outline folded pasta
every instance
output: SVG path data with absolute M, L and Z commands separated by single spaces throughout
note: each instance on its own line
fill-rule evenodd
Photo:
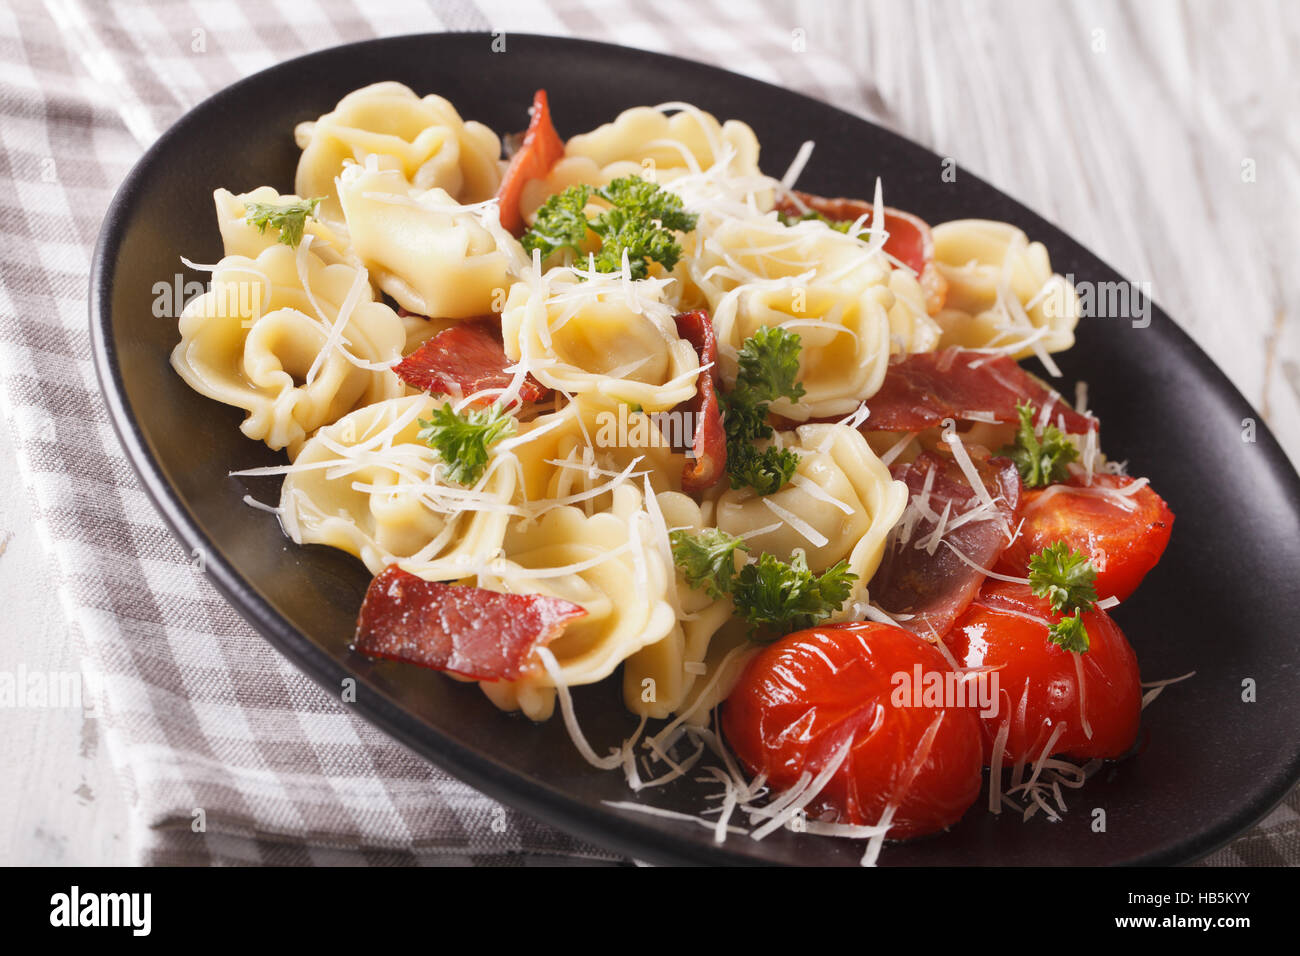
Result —
M 473 121 L 464 121 L 449 101 L 437 95 L 419 97 L 404 84 L 383 81 L 347 94 L 333 109 L 316 120 L 299 124 L 293 134 L 302 151 L 295 179 L 295 191 L 302 197 L 322 197 L 322 216 L 337 221 L 343 217 L 333 182 L 348 161 L 363 165 L 372 158 L 380 168 L 396 170 L 414 189 L 440 188 L 459 202 L 480 202 L 491 198 L 499 185 L 502 169 L 500 140 L 490 128 Z
M 388 367 L 400 358 L 406 335 L 400 319 L 388 305 L 374 300 L 365 270 L 343 263 L 328 264 L 311 251 L 311 238 L 305 238 L 297 250 L 282 244 L 270 245 L 254 257 L 227 255 L 214 268 L 209 290 L 186 305 L 179 319 L 181 338 L 172 353 L 172 366 L 192 388 L 212 399 L 247 410 L 241 429 L 248 436 L 295 455 L 309 434 L 353 410 L 401 395 L 404 387 Z

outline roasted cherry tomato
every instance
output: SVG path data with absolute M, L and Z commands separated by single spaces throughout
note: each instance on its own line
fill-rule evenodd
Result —
M 1002 763 L 1007 765 L 1038 760 L 1059 725 L 1065 725 L 1049 752 L 1084 759 L 1120 757 L 1132 747 L 1137 735 L 1141 705 L 1140 679 L 1136 655 L 1120 629 L 1104 611 L 1093 611 L 1082 615 L 1090 643 L 1089 650 L 1075 654 L 1049 641 L 1048 628 L 1062 616 L 1051 611 L 1048 600 L 1034 596 L 1028 586 L 988 580 L 973 603 L 944 638 L 957 663 L 967 669 L 986 668 L 998 701 L 996 714 L 982 714 L 985 762 L 990 763 L 995 741 L 1004 722 L 1010 723 Z
M 922 705 L 920 694 L 898 694 L 900 688 L 920 675 L 937 675 L 930 680 L 955 686 L 954 673 L 939 650 L 909 632 L 886 624 L 864 623 L 814 628 L 792 634 L 765 648 L 751 661 L 722 709 L 722 728 L 734 752 L 751 773 L 766 773 L 769 785 L 780 792 L 795 786 L 805 772 L 815 777 L 851 741 L 850 753 L 807 810 L 813 817 L 860 825 L 877 825 L 889 804 L 897 805 L 889 837 L 902 838 L 933 832 L 954 824 L 977 798 L 981 785 L 980 723 L 974 711 L 965 706 Z
M 1088 555 L 1099 574 L 1095 585 L 1099 598 L 1126 599 L 1159 560 L 1169 540 L 1174 516 L 1164 501 L 1147 485 L 1127 495 L 1114 493 L 1130 487 L 1135 479 L 1111 475 L 1095 475 L 1092 486 L 1085 486 L 1080 478 L 1039 490 L 1028 490 L 1022 499 L 1021 512 L 1024 522 L 1020 534 L 1003 555 L 997 569 L 1013 575 L 1026 575 L 1030 556 L 1059 541 L 1065 541 L 1070 548 Z

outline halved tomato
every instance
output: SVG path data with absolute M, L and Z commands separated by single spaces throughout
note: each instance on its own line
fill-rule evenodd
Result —
M 896 839 L 930 833 L 954 824 L 978 796 L 981 784 L 980 724 L 972 708 L 946 705 L 901 687 L 918 679 L 955 684 L 956 675 L 938 649 L 899 627 L 869 623 L 817 627 L 789 635 L 755 655 L 724 705 L 720 722 L 728 742 L 750 773 L 765 773 L 770 787 L 782 792 L 796 785 L 805 773 L 813 778 L 848 746 L 848 755 L 808 809 L 810 814 L 844 823 L 870 826 L 879 823 L 888 805 L 896 807 L 889 836 Z
M 1148 572 L 1157 564 L 1167 545 L 1175 516 L 1165 503 L 1147 484 L 1134 489 L 1135 478 L 1097 474 L 1089 487 L 1078 477 L 1043 489 L 1027 491 L 1022 499 L 1021 514 L 1024 520 L 1019 537 L 1007 548 L 995 569 L 1008 574 L 1025 576 L 1030 557 L 1046 547 L 1063 540 L 1071 549 L 1087 555 L 1098 572 L 1096 588 L 1099 599 L 1112 596 L 1121 601 L 1130 596 Z

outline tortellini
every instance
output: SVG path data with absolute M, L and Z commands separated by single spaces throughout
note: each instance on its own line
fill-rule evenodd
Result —
M 579 157 L 591 160 L 607 180 L 622 176 L 639 175 L 652 168 L 658 181 L 670 181 L 675 175 L 703 170 L 729 160 L 736 173 L 758 175 L 759 144 L 751 128 L 743 122 L 730 119 L 721 125 L 711 114 L 693 107 L 682 108 L 670 114 L 668 110 L 644 106 L 627 109 L 613 121 L 587 133 L 574 136 L 566 143 L 566 157 Z
M 687 259 L 689 276 L 715 310 L 725 294 L 745 284 L 761 284 L 777 280 L 833 286 L 848 293 L 888 282 L 890 268 L 884 257 L 873 253 L 861 239 L 841 233 L 816 220 L 785 226 L 773 214 L 759 219 L 724 218 L 713 230 L 698 231 L 692 238 L 694 245 Z
M 629 656 L 668 637 L 678 622 L 668 595 L 674 572 L 660 551 L 651 547 L 652 528 L 637 486 L 623 483 L 614 489 L 610 510 L 588 516 L 579 508 L 566 506 L 547 511 L 539 520 L 515 522 L 505 536 L 505 557 L 478 577 L 479 586 L 501 591 L 545 594 L 581 605 L 588 614 L 568 625 L 563 634 L 547 646 L 558 662 L 561 679 L 566 686 L 583 685 L 606 679 Z M 535 721 L 549 718 L 555 703 L 555 680 L 540 668 L 517 681 L 481 682 L 482 689 L 500 708 L 520 710 Z
M 512 449 L 518 463 L 520 496 L 526 506 L 535 502 L 575 504 L 590 514 L 609 508 L 609 487 L 615 478 L 626 471 L 634 481 L 647 476 L 655 493 L 671 491 L 680 492 L 685 456 L 671 447 L 670 438 L 649 415 L 630 411 L 626 406 L 617 410 L 578 398 L 556 412 L 541 415 L 520 427 L 520 435 Z
M 935 318 L 944 331 L 940 347 L 992 348 L 1009 347 L 1028 338 L 1049 353 L 1071 348 L 1080 311 L 1077 293 L 1066 279 L 1053 273 L 1046 248 L 1040 243 L 1031 243 L 1023 232 L 1011 224 L 985 220 L 958 220 L 937 225 L 933 231 L 937 267 L 948 284 L 946 304 Z M 1036 352 L 1032 342 L 1011 353 L 1021 359 Z
M 693 346 L 677 334 L 672 308 L 663 299 L 662 284 L 651 281 L 627 283 L 617 277 L 583 279 L 570 270 L 556 269 L 538 284 L 520 282 L 511 287 L 501 319 L 506 355 L 515 362 L 522 359 L 540 383 L 568 395 L 580 395 L 612 406 L 621 402 L 638 405 L 647 412 L 666 411 L 694 396 L 700 360 Z
M 632 655 L 625 663 L 623 677 L 625 703 L 630 711 L 653 718 L 666 718 L 679 710 L 688 699 L 696 684 L 713 673 L 706 663 L 711 641 L 717 631 L 731 620 L 734 610 L 730 597 L 712 598 L 703 590 L 691 588 L 678 569 L 674 585 L 678 623 L 667 636 Z M 655 502 L 667 528 L 697 532 L 710 525 L 708 511 L 713 510 L 707 501 L 703 507 L 688 496 L 677 492 L 665 492 L 657 495 Z
M 429 580 L 456 580 L 469 575 L 500 552 L 516 488 L 517 472 L 509 458 L 494 456 L 476 485 L 468 489 L 444 481 L 435 451 L 418 437 L 421 419 L 429 417 L 440 400 L 422 395 L 386 400 L 365 407 L 318 431 L 304 446 L 283 482 L 280 503 L 281 522 L 292 540 L 300 544 L 321 544 L 339 548 L 360 558 L 373 575 L 394 563 Z
M 442 189 L 458 202 L 473 203 L 488 200 L 497 192 L 504 167 L 499 137 L 488 127 L 473 121 L 464 121 L 450 102 L 438 95 L 419 96 L 399 82 L 380 82 L 355 91 L 344 97 L 331 112 L 296 127 L 295 138 L 302 151 L 295 180 L 295 192 L 304 197 L 324 197 L 321 208 L 324 218 L 342 219 L 334 182 L 348 160 L 363 164 L 372 156 L 381 168 L 394 170 L 417 190 Z
M 839 287 L 822 285 L 740 287 L 723 298 L 714 316 L 724 377 L 731 381 L 736 373 L 736 355 L 748 338 L 763 326 L 784 328 L 800 336 L 799 379 L 806 393 L 797 403 L 785 398 L 771 404 L 774 412 L 797 421 L 851 414 L 881 387 L 891 352 L 891 311 L 895 305 L 895 295 L 884 285 L 871 286 L 855 294 L 845 295 Z
M 907 486 L 894 480 L 859 431 L 841 424 L 806 424 L 791 433 L 779 433 L 782 443 L 800 456 L 795 476 L 786 486 L 772 495 L 760 496 L 750 489 L 728 490 L 716 502 L 716 524 L 723 532 L 744 537 L 752 553 L 767 552 L 788 562 L 796 549 L 804 551 L 810 568 L 818 573 L 846 558 L 861 587 L 865 585 L 880 564 L 887 535 L 900 518 L 907 502 Z
M 246 219 L 249 203 L 259 203 L 278 206 L 300 202 L 300 197 L 293 195 L 282 195 L 270 186 L 263 186 L 244 194 L 236 195 L 225 189 L 217 189 L 214 193 L 214 202 L 226 257 L 236 255 L 253 258 L 271 246 L 280 242 L 279 231 L 274 228 L 261 229 Z M 310 236 L 310 250 L 327 263 L 351 261 L 355 264 L 355 257 L 349 260 L 347 235 L 340 229 L 314 217 L 307 217 L 304 226 L 304 236 Z
M 712 115 L 691 105 L 675 104 L 661 108 L 645 106 L 628 109 L 611 122 L 567 140 L 565 155 L 544 178 L 525 185 L 520 204 L 527 218 L 548 196 L 576 184 L 602 185 L 620 177 L 637 176 L 669 185 L 684 176 L 724 168 L 729 178 L 758 182 L 765 180 L 758 167 L 759 143 L 750 126 L 734 119 L 721 123 Z M 762 183 L 763 208 L 771 208 L 771 189 L 768 181 Z
M 413 193 L 399 172 L 349 165 L 339 178 L 339 195 L 353 250 L 369 270 L 376 284 L 406 310 L 428 317 L 462 319 L 500 311 L 509 277 L 511 257 L 500 245 L 514 240 L 493 235 L 472 211 L 465 209 L 440 188 Z
M 773 216 L 755 220 L 724 219 L 712 232 L 696 237 L 697 248 L 688 260 L 689 279 L 713 308 L 720 341 L 736 349 L 762 325 L 781 326 L 799 334 L 806 353 L 800 376 L 808 394 L 798 406 L 783 404 L 777 410 L 795 420 L 847 414 L 879 387 L 890 353 L 926 351 L 936 347 L 940 329 L 927 314 L 920 284 L 907 270 L 891 269 L 886 259 L 858 238 L 839 232 L 816 220 L 784 226 Z M 731 375 L 732 363 L 724 358 L 724 374 Z
M 181 339 L 171 355 L 172 366 L 193 389 L 211 398 L 248 411 L 240 429 L 248 436 L 295 455 L 308 434 L 353 410 L 403 394 L 403 385 L 387 366 L 399 360 L 407 336 L 398 315 L 384 303 L 374 301 L 365 270 L 343 263 L 327 264 L 304 244 L 296 250 L 277 242 L 253 258 L 232 254 L 216 265 L 209 290 L 186 305 L 179 319 Z

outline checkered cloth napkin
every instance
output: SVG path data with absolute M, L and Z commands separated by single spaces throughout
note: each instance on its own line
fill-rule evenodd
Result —
M 503 831 L 498 804 L 423 762 L 351 714 L 283 660 L 218 596 L 154 513 L 112 433 L 91 365 L 86 313 L 88 265 L 103 213 L 129 167 L 162 130 L 209 94 L 252 72 L 306 51 L 381 35 L 426 31 L 503 29 L 581 35 L 703 59 L 798 89 L 876 119 L 889 118 L 882 93 L 839 61 L 798 56 L 797 30 L 776 3 L 670 0 L 654 4 L 537 2 L 504 15 L 463 0 L 433 4 L 294 0 L 293 4 L 178 2 L 104 4 L 87 0 L 11 0 L 0 13 L 0 390 L 24 476 L 61 576 L 59 589 L 108 746 L 132 802 L 137 860 L 144 863 L 520 863 L 618 859 L 509 810 Z M 1300 827 L 1294 801 L 1212 860 L 1218 863 L 1276 863 L 1300 859 Z

